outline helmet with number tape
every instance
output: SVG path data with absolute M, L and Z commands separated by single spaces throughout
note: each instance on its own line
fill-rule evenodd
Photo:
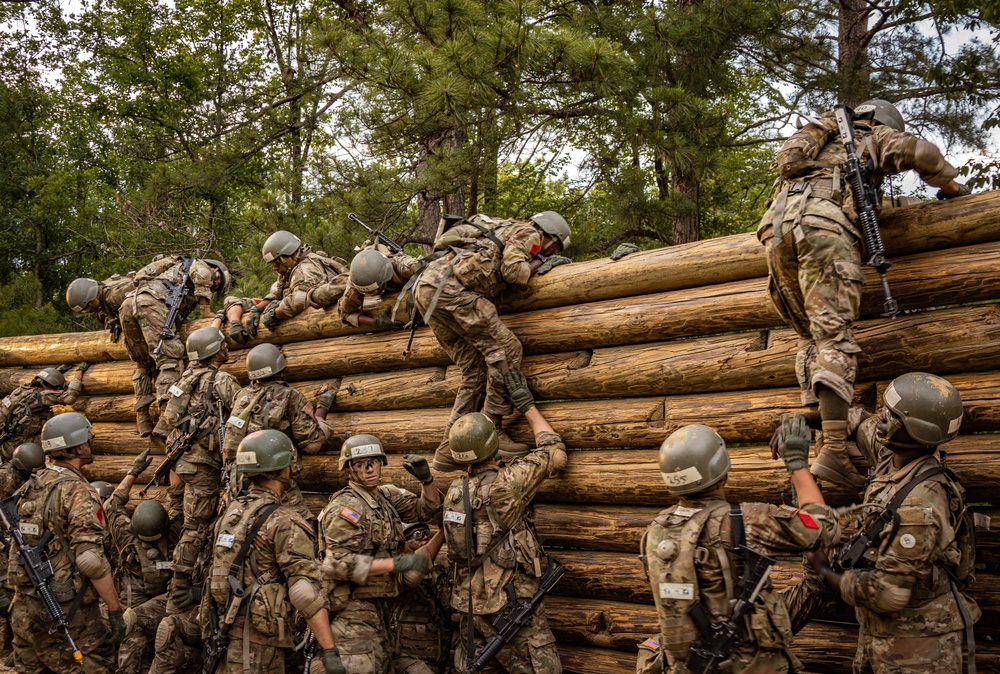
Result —
M 953 439 L 958 435 L 963 416 L 963 406 L 959 392 L 950 382 L 936 375 L 916 372 L 902 375 L 891 382 L 883 395 L 884 406 L 896 417 L 917 445 L 907 444 L 891 441 L 891 432 L 889 438 L 892 445 L 909 448 L 937 446 Z
M 269 343 L 263 343 L 250 350 L 246 358 L 248 376 L 251 381 L 263 379 L 273 376 L 284 370 L 287 364 L 285 356 L 276 345 Z
M 100 285 L 98 281 L 88 278 L 78 278 L 71 282 L 66 291 L 66 297 L 67 303 L 74 312 L 83 312 L 87 310 L 90 303 L 98 297 Z
M 382 253 L 373 249 L 367 249 L 359 252 L 351 262 L 349 276 L 351 284 L 360 292 L 366 294 L 371 294 L 379 292 L 385 284 L 392 279 L 393 270 L 391 261 Z
M 211 326 L 207 326 L 193 331 L 188 337 L 186 341 L 186 352 L 190 361 L 199 361 L 206 360 L 218 353 L 225 342 L 225 338 L 220 330 Z
M 64 387 L 65 383 L 65 376 L 58 369 L 49 367 L 42 370 L 35 375 L 35 378 L 40 380 L 54 388 L 60 389 Z
M 472 412 L 464 415 L 456 420 L 449 432 L 449 444 L 452 457 L 456 463 L 466 465 L 473 465 L 484 462 L 490 459 L 497 453 L 499 446 L 499 437 L 494 423 L 490 418 L 480 412 Z
M 56 454 L 66 452 L 71 449 L 89 442 L 91 434 L 91 424 L 87 418 L 78 412 L 66 412 L 53 417 L 46 422 L 41 431 L 41 445 L 46 454 Z
M 236 461 L 237 469 L 243 473 L 256 474 L 275 472 L 283 469 L 291 464 L 293 455 L 293 446 L 289 437 L 280 431 L 273 429 L 265 429 L 248 434 L 240 443 L 237 450 Z
M 376 436 L 368 434 L 352 435 L 342 445 L 339 463 L 339 470 L 343 472 L 349 465 L 351 461 L 358 459 L 365 459 L 373 457 L 380 457 L 383 466 L 387 464 L 387 457 L 380 441 Z
M 670 494 L 681 495 L 702 492 L 712 487 L 725 478 L 731 468 L 731 462 L 725 443 L 715 430 L 705 425 L 693 424 L 678 429 L 667 438 L 661 446 L 659 454 L 659 465 L 662 476 Z
M 875 122 L 889 127 L 897 131 L 901 132 L 905 131 L 905 121 L 902 115 L 896 107 L 891 103 L 883 99 L 870 99 L 859 105 L 854 111 L 856 116 L 861 118 L 865 118 L 870 115 Z

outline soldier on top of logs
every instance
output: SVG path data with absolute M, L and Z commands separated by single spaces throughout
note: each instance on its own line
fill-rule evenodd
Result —
M 360 251 L 351 261 L 348 287 L 339 299 L 338 308 L 343 322 L 356 326 L 370 326 L 377 330 L 402 329 L 407 319 L 402 318 L 403 314 L 397 314 L 400 319 L 392 315 L 393 310 L 388 307 L 379 313 L 375 314 L 383 299 L 383 294 L 391 290 L 398 290 L 423 267 L 421 261 L 403 252 L 394 253 L 379 243 Z M 325 290 L 319 287 L 315 294 L 320 296 Z M 409 307 L 401 306 L 405 313 L 411 314 Z
M 972 582 L 975 563 L 975 518 L 966 502 L 964 489 L 944 463 L 944 453 L 939 447 L 957 437 L 964 411 L 959 392 L 946 379 L 927 373 L 909 373 L 893 380 L 883 395 L 883 407 L 877 417 L 856 406 L 850 410 L 848 432 L 874 470 L 859 517 L 860 535 L 847 542 L 831 561 L 824 553 L 808 556 L 817 576 L 807 573 L 803 582 L 788 593 L 796 628 L 801 627 L 822 604 L 823 584 L 856 609 L 860 630 L 853 671 L 880 674 L 959 674 L 962 670 L 962 641 L 968 641 L 970 673 L 974 659 L 973 623 L 982 615 L 976 602 L 963 591 Z M 818 413 L 808 415 L 813 426 L 819 425 Z
M 127 295 L 135 289 L 135 271 L 124 275 L 116 274 L 101 282 L 88 278 L 76 278 L 68 287 L 66 293 L 67 303 L 74 312 L 95 314 L 109 332 L 112 343 L 118 343 L 122 335 L 122 328 L 119 318 L 119 311 Z
M 78 398 L 83 388 L 82 381 L 83 374 L 89 367 L 89 363 L 83 362 L 78 366 L 74 378 L 67 383 L 62 370 L 55 368 L 45 368 L 36 374 L 29 383 L 20 385 L 0 401 L 0 457 L 4 461 L 10 461 L 13 451 L 20 445 L 27 442 L 37 443 L 44 423 L 52 416 L 51 407 L 57 405 L 72 405 Z
M 230 275 L 227 266 L 216 260 L 195 258 L 188 256 L 164 256 L 139 270 L 134 276 L 135 288 L 125 299 L 118 313 L 129 356 L 136 365 L 133 381 L 136 398 L 135 405 L 137 425 L 141 437 L 149 437 L 154 430 L 148 408 L 154 400 L 158 402 L 160 411 L 165 410 L 169 397 L 169 389 L 180 377 L 184 369 L 184 346 L 178 335 L 181 325 L 196 305 L 200 307 L 202 317 L 212 318 L 210 304 L 214 294 L 224 292 L 229 285 Z M 161 442 L 166 438 L 169 428 L 164 420 L 157 425 L 155 436 Z M 173 308 L 171 302 L 176 306 L 173 323 L 167 326 Z M 153 391 L 153 374 L 155 370 L 155 398 Z
M 448 447 L 448 432 L 455 421 L 467 413 L 481 411 L 491 419 L 496 427 L 502 456 L 524 455 L 528 450 L 528 445 L 514 442 L 502 429 L 502 418 L 513 411 L 505 389 L 505 376 L 519 372 L 523 351 L 520 342 L 499 318 L 496 303 L 507 284 L 526 285 L 533 274 L 544 274 L 556 265 L 571 261 L 559 255 L 570 244 L 571 229 L 561 215 L 553 211 L 543 211 L 526 221 L 514 220 L 495 221 L 479 215 L 451 228 L 435 242 L 435 250 L 448 252 L 427 265 L 416 282 L 414 292 L 416 306 L 445 351 L 462 372 L 463 377 L 442 442 L 435 453 L 432 466 L 435 470 L 454 471 L 461 467 L 452 460 Z
M 229 320 L 229 337 L 239 344 L 246 344 L 257 335 L 258 326 L 260 322 L 273 331 L 281 321 L 298 315 L 310 306 L 325 308 L 337 302 L 347 285 L 347 266 L 344 260 L 313 249 L 292 233 L 280 230 L 268 237 L 262 248 L 262 256 L 274 269 L 278 276 L 267 295 L 260 301 L 232 296 L 225 298 L 223 316 Z M 313 291 L 320 286 L 325 288 L 319 297 L 313 297 Z M 244 314 L 248 314 L 247 321 L 243 322 Z
M 862 237 L 854 202 L 843 171 L 847 154 L 833 113 L 829 112 L 795 132 L 777 153 L 776 164 L 780 174 L 769 206 L 756 233 L 766 248 L 770 277 L 769 292 L 776 310 L 800 336 L 795 368 L 804 406 L 818 407 L 823 419 L 823 446 L 811 469 L 815 476 L 859 490 L 865 482 L 848 458 L 845 445 L 848 405 L 853 398 L 859 348 L 851 329 L 859 314 L 862 289 Z M 872 183 L 879 189 L 885 176 L 914 169 L 926 183 L 940 188 L 938 198 L 948 198 L 970 193 L 966 187 L 954 181 L 957 172 L 934 145 L 904 131 L 904 120 L 896 108 L 886 101 L 876 99 L 860 105 L 855 112 L 853 127 L 858 157 L 871 168 Z
M 706 661 L 730 661 L 733 674 L 776 674 L 801 670 L 801 665 L 788 649 L 792 638 L 791 617 L 782 596 L 771 588 L 768 576 L 775 560 L 767 555 L 795 553 L 836 544 L 841 537 L 837 511 L 825 505 L 822 495 L 807 466 L 811 432 L 803 415 L 782 421 L 786 430 L 779 448 L 799 499 L 800 508 L 759 503 L 730 504 L 724 493 L 731 463 L 724 441 L 711 427 L 696 424 L 679 428 L 662 443 L 659 455 L 660 471 L 670 494 L 681 497 L 678 504 L 661 512 L 644 534 L 640 547 L 640 557 L 651 582 L 661 634 L 640 644 L 636 673 L 649 674 L 665 671 L 704 674 Z M 740 636 L 738 648 L 722 643 L 719 637 L 730 632 Z
M 265 342 L 248 351 L 246 362 L 250 384 L 238 393 L 232 406 L 232 411 L 226 423 L 223 457 L 230 466 L 235 459 L 240 442 L 250 433 L 264 429 L 274 429 L 285 433 L 293 441 L 292 481 L 282 493 L 282 504 L 310 520 L 314 517 L 306 505 L 301 491 L 294 480 L 301 469 L 300 452 L 316 455 L 332 434 L 332 430 L 324 419 L 333 402 L 334 394 L 330 392 L 317 397 L 315 409 L 302 393 L 278 377 L 286 367 L 286 359 L 277 346 Z M 229 492 L 234 495 L 239 489 L 241 478 L 231 473 L 228 477 Z

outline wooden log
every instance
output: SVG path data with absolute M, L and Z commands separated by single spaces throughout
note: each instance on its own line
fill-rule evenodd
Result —
M 584 647 L 559 643 L 558 648 L 563 674 L 629 674 L 634 671 L 635 666 L 636 652 Z

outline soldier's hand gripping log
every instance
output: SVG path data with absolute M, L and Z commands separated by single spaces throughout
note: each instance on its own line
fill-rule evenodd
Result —
M 50 530 L 45 531 L 36 547 L 30 547 L 25 544 L 18 525 L 17 503 L 19 496 L 0 501 L 0 514 L 11 538 L 17 547 L 17 560 L 27 575 L 38 597 L 42 602 L 52 621 L 49 631 L 50 634 L 58 630 L 62 631 L 72 650 L 74 662 L 83 663 L 83 654 L 75 643 L 69 631 L 69 621 L 49 587 L 49 581 L 55 573 L 47 554 L 47 546 L 54 536 Z
M 848 158 L 844 165 L 847 180 L 851 188 L 856 213 L 869 258 L 866 263 L 876 269 L 880 275 L 885 298 L 883 315 L 889 317 L 898 315 L 898 305 L 891 295 L 886 273 L 891 264 L 886 257 L 877 217 L 878 196 L 870 180 L 869 166 L 861 164 L 855 149 L 852 120 L 853 114 L 846 106 L 839 104 L 834 109 L 842 141 Z

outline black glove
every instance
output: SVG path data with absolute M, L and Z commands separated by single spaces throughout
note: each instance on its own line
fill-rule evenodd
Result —
M 252 337 L 239 320 L 232 320 L 229 324 L 228 336 L 233 341 L 241 345 L 247 344 Z
M 426 572 L 430 565 L 429 557 L 425 555 L 414 553 L 407 553 L 393 558 L 393 573 L 402 573 L 410 571 Z
M 404 327 L 404 323 L 390 319 L 390 311 L 387 307 L 387 309 L 373 318 L 373 326 L 378 330 L 388 331 L 389 330 L 399 330 Z
M 509 396 L 514 407 L 525 414 L 530 408 L 535 406 L 535 401 L 532 395 L 525 377 L 520 371 L 509 371 L 504 375 L 504 379 Z
M 316 408 L 320 408 L 328 410 L 332 409 L 335 401 L 336 393 L 335 391 L 327 391 L 316 398 L 314 404 Z
M 116 322 L 111 325 L 109 329 L 111 342 L 116 344 L 120 341 L 122 334 L 122 329 L 120 323 Z
M 321 660 L 323 664 L 326 674 L 347 674 L 347 671 L 343 664 L 340 655 L 334 647 L 333 649 L 324 649 L 321 655 Z
M 406 471 L 412 475 L 422 484 L 429 484 L 433 481 L 433 477 L 427 461 L 424 457 L 413 454 L 404 455 L 404 461 L 403 466 Z
M 957 193 L 951 194 L 946 192 L 942 189 L 938 190 L 936 197 L 939 200 L 947 200 L 962 196 L 966 196 L 972 194 L 971 190 L 966 184 L 957 183 L 960 189 Z
M 276 316 L 276 311 L 278 306 L 276 302 L 271 302 L 266 309 L 263 310 L 260 315 L 260 322 L 264 324 L 264 326 L 273 331 L 277 325 L 279 320 Z
M 202 589 L 200 585 L 190 585 L 177 583 L 170 596 L 176 609 L 183 609 L 193 605 L 200 601 Z
M 92 365 L 90 362 L 84 361 L 77 365 L 77 371 L 82 372 L 86 372 Z
M 638 252 L 640 249 L 636 244 L 628 243 L 621 243 L 610 256 L 610 260 L 616 261 L 632 253 Z
M 246 325 L 246 330 L 249 334 L 251 338 L 255 338 L 257 335 L 261 312 L 255 303 L 252 303 L 250 311 L 250 317 Z
M 153 457 L 149 456 L 150 452 L 149 447 L 137 456 L 133 463 L 133 466 L 128 470 L 127 474 L 137 477 L 143 473 L 153 462 Z
M 558 255 L 553 255 L 548 257 L 546 261 L 540 266 L 536 272 L 539 275 L 545 274 L 555 267 L 558 266 L 571 263 L 572 261 L 570 258 Z
M 789 474 L 799 469 L 808 467 L 808 455 L 811 438 L 811 432 L 805 416 L 797 413 L 792 419 L 785 414 L 782 419 L 782 438 L 779 444 L 779 449 Z
M 117 644 L 121 643 L 125 636 L 126 632 L 126 627 L 122 608 L 115 611 L 110 611 L 108 615 L 111 629 L 111 634 L 110 639 L 113 644 Z

